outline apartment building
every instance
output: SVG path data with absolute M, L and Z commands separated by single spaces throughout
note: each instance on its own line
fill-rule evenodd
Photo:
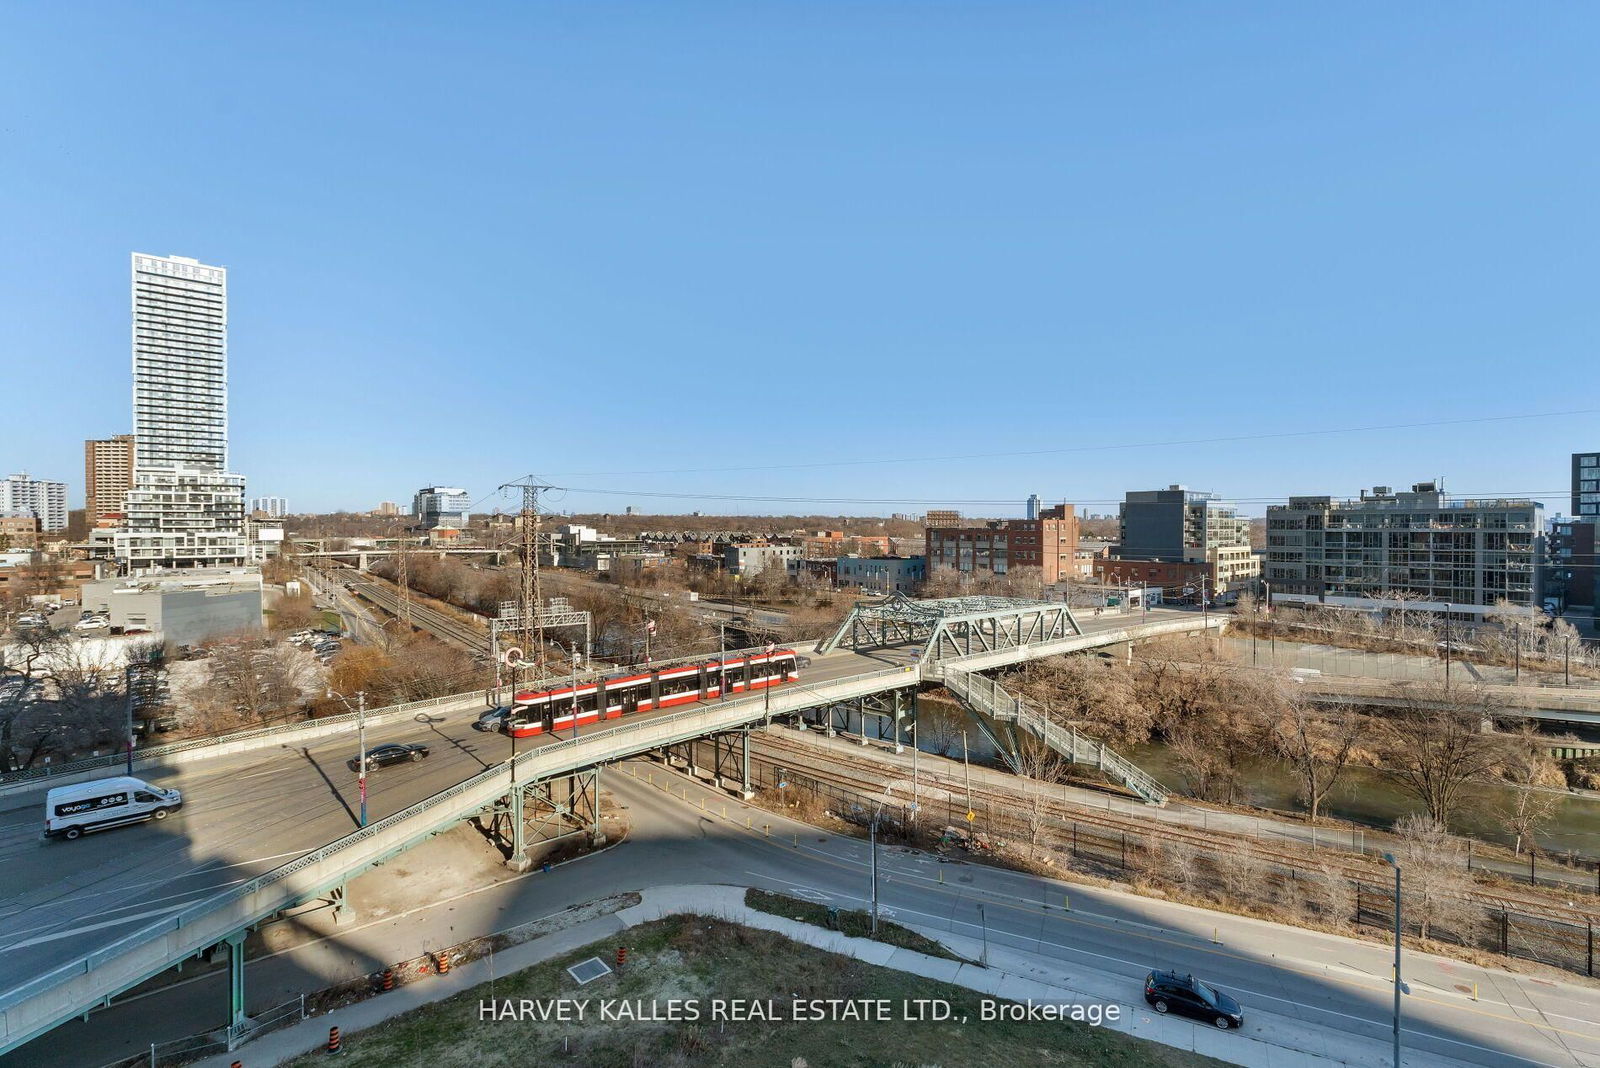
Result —
M 837 558 L 833 573 L 837 585 L 858 587 L 870 592 L 892 592 L 913 593 L 926 577 L 925 560 L 921 556 L 901 557 L 863 557 L 846 555 Z
M 65 530 L 67 522 L 66 483 L 32 478 L 26 472 L 12 475 L 0 481 L 0 517 L 37 517 L 42 532 L 49 533 Z
M 1126 492 L 1119 514 L 1120 541 L 1110 554 L 1118 560 L 1205 564 L 1214 594 L 1253 586 L 1260 575 L 1260 562 L 1250 549 L 1249 520 L 1239 515 L 1236 508 L 1207 492 L 1189 490 L 1178 484 L 1163 490 Z
M 1600 452 L 1572 453 L 1571 462 L 1571 514 L 1581 520 L 1600 521 Z
M 1053 583 L 1077 573 L 1076 557 L 1079 541 L 1079 524 L 1072 505 L 1062 504 L 1041 511 L 1037 519 L 997 520 L 974 526 L 928 526 L 924 531 L 926 568 L 930 571 L 939 567 L 949 567 L 964 573 L 985 572 L 1004 574 L 1015 568 L 1038 567 L 1045 583 Z
M 1373 609 L 1404 598 L 1412 609 L 1478 617 L 1501 599 L 1520 605 L 1538 605 L 1541 599 L 1540 566 L 1544 553 L 1542 504 L 1530 499 L 1451 499 L 1433 482 L 1419 482 L 1406 493 L 1378 485 L 1355 500 L 1336 500 L 1328 496 L 1293 497 L 1268 509 L 1266 578 L 1276 604 L 1297 601 Z
M 86 523 L 91 528 L 103 522 L 121 518 L 124 513 L 126 496 L 133 484 L 135 457 L 134 435 L 124 434 L 107 439 L 90 439 L 85 441 L 85 471 Z
M 131 571 L 240 565 L 249 557 L 244 528 L 244 477 L 228 472 L 228 302 L 226 269 L 179 256 L 132 255 L 134 468 L 132 485 L 125 495 L 124 524 L 113 538 L 117 559 Z
M 468 526 L 471 499 L 465 490 L 457 487 L 432 486 L 421 489 L 414 495 L 412 512 L 421 529 L 428 530 L 442 526 L 460 529 Z

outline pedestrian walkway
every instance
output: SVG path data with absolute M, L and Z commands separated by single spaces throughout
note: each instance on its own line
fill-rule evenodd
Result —
M 703 915 L 774 932 L 819 949 L 1010 1000 L 1063 1005 L 1120 1005 L 1122 1017 L 1103 1026 L 1137 1037 L 1254 1068 L 1287 1068 L 1334 1063 L 1373 1068 L 1392 1065 L 1390 1043 L 1251 1009 L 1244 1032 L 1223 1032 L 1202 1024 L 1155 1014 L 1140 1000 L 1130 1002 L 1126 978 L 1090 973 L 1057 961 L 928 928 L 919 931 L 973 961 L 986 956 L 989 967 L 935 957 L 828 930 L 748 908 L 743 887 L 716 885 L 654 887 L 643 891 L 641 904 L 584 922 L 496 954 L 492 966 L 488 958 L 455 967 L 447 975 L 434 977 L 265 1035 L 233 1052 L 198 1062 L 201 1068 L 226 1068 L 237 1060 L 247 1068 L 266 1068 L 324 1047 L 331 1026 L 347 1037 L 419 1007 L 454 996 L 490 980 L 566 954 L 635 925 L 679 914 Z M 1407 1050 L 1403 1064 L 1409 1068 L 1452 1068 L 1464 1062 Z

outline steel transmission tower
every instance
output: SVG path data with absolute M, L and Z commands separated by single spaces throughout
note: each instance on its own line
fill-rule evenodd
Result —
M 516 482 L 504 484 L 499 489 L 517 488 L 521 490 L 520 535 L 521 580 L 519 606 L 519 633 L 525 655 L 532 654 L 537 679 L 545 675 L 545 652 L 542 590 L 540 581 L 538 544 L 540 530 L 539 493 L 551 488 L 531 475 Z

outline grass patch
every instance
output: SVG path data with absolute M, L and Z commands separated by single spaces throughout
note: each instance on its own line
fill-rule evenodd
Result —
M 320 615 L 320 628 L 332 632 L 342 632 L 343 628 L 342 620 L 338 612 L 329 610 L 321 610 Z
M 981 1021 L 980 994 L 806 947 L 775 934 L 698 916 L 676 916 L 636 927 L 565 956 L 479 986 L 453 998 L 409 1012 L 375 1028 L 344 1038 L 342 1064 L 385 1068 L 400 1065 L 517 1067 L 545 1063 L 601 1068 L 716 1066 L 907 1066 L 1012 1064 L 1124 1068 L 1213 1066 L 1225 1063 L 1082 1023 Z M 550 999 L 558 997 L 587 1000 L 584 1022 L 479 1021 L 480 999 Z M 790 1021 L 793 999 L 887 998 L 894 1007 L 892 1022 Z M 669 999 L 695 999 L 699 1020 L 614 1022 L 597 1019 L 601 999 L 628 999 L 664 1014 Z M 712 1021 L 711 998 L 773 999 L 777 1020 Z M 626 969 L 579 988 L 563 969 L 593 955 L 611 963 L 620 944 L 631 951 Z M 941 1022 L 900 1020 L 902 1000 L 941 999 L 950 1002 L 951 1018 Z M 289 1062 L 300 1068 L 315 1068 L 327 1059 L 317 1051 Z
M 796 920 L 854 937 L 871 938 L 871 914 L 864 910 L 836 910 L 831 917 L 828 906 L 754 888 L 746 891 L 745 903 L 750 907 L 763 912 Z M 940 943 L 885 919 L 880 916 L 877 941 L 933 956 L 962 962 L 966 959 L 953 953 Z

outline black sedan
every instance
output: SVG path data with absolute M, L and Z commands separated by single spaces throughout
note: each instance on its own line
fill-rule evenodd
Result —
M 369 748 L 366 754 L 367 770 L 402 763 L 420 761 L 429 755 L 429 749 L 423 744 L 385 744 Z M 351 758 L 346 764 L 352 772 L 360 772 L 360 758 Z
M 1242 1027 L 1243 1021 L 1242 1006 L 1230 996 L 1213 988 L 1191 975 L 1165 971 L 1153 971 L 1146 978 L 1144 990 L 1145 1000 L 1160 1014 L 1176 1012 L 1209 1022 L 1223 1030 Z

